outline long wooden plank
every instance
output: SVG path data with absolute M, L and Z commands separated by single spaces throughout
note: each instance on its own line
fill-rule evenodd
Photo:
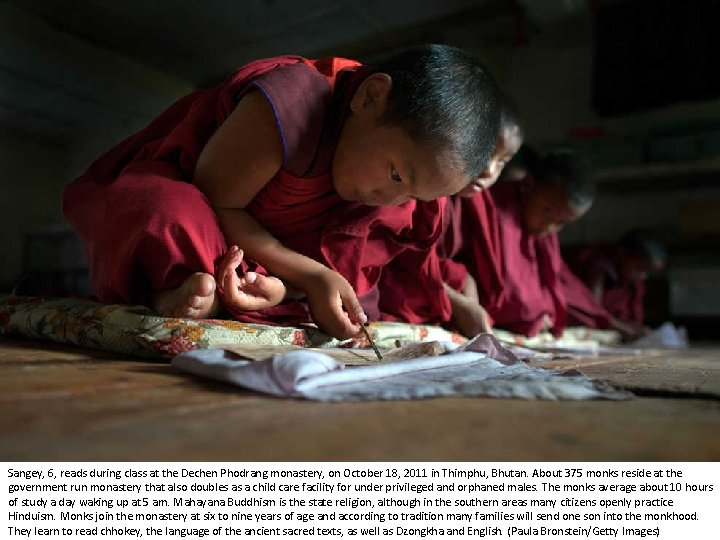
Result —
M 0 438 L 0 460 L 474 460 L 720 460 L 720 399 L 638 398 L 630 401 L 552 402 L 469 398 L 334 404 L 270 398 L 219 383 L 192 378 L 177 372 L 167 363 L 154 363 L 47 345 L 31 346 L 3 341 L 0 345 Z
M 693 395 L 720 399 L 720 349 L 714 348 L 689 349 L 670 351 L 656 351 L 647 355 L 631 357 L 601 357 L 592 359 L 537 362 L 533 364 L 555 369 L 577 369 L 593 378 L 600 379 L 642 393 L 658 393 Z

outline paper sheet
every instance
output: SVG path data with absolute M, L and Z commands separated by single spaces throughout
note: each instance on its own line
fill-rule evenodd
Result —
M 320 353 L 329 356 L 345 366 L 376 365 L 379 361 L 372 349 L 346 348 L 304 348 L 299 346 L 287 345 L 230 344 L 221 346 L 217 347 L 235 354 L 235 358 L 242 359 L 260 361 L 279 354 L 302 350 Z M 444 345 L 436 341 L 410 343 L 394 349 L 382 349 L 383 362 L 391 362 L 406 359 L 422 357 L 435 356 L 445 353 L 449 350 Z
M 447 396 L 482 396 L 531 399 L 628 399 L 631 394 L 591 380 L 576 371 L 567 372 L 562 374 L 528 366 L 502 347 L 492 336 L 480 335 L 449 354 L 387 362 L 347 368 L 330 356 L 315 350 L 300 349 L 281 353 L 259 361 L 239 360 L 234 353 L 220 349 L 197 350 L 176 356 L 171 363 L 179 370 L 235 384 L 242 387 L 277 396 L 329 401 L 341 401 L 413 399 Z

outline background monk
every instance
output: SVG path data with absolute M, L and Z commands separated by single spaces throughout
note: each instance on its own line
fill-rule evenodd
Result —
M 591 206 L 594 196 L 594 187 L 573 153 L 566 151 L 555 151 L 544 156 L 522 181 L 501 181 L 490 189 L 495 204 L 502 258 L 503 299 L 499 305 L 486 306 L 497 327 L 530 337 L 541 331 L 548 330 L 558 337 L 566 327 L 566 301 L 558 279 L 563 265 L 557 234 L 564 225 L 580 218 Z
M 582 326 L 590 328 L 613 329 L 620 332 L 624 341 L 628 341 L 638 338 L 644 331 L 641 327 L 631 322 L 620 320 L 610 314 L 596 298 L 587 286 L 570 268 L 567 264 L 563 264 L 559 279 L 567 304 L 567 320 L 568 326 Z
M 643 325 L 644 317 L 644 309 L 645 281 L 650 273 L 661 270 L 666 263 L 666 251 L 661 242 L 645 229 L 637 228 L 628 232 L 613 245 L 591 246 L 581 251 L 571 265 L 577 274 L 587 285 L 593 298 L 605 311 L 606 321 L 602 314 L 592 310 L 587 301 L 582 302 L 582 293 L 577 293 L 577 287 L 572 287 L 573 297 L 568 299 L 573 307 L 573 313 L 580 323 L 592 327 L 611 327 L 619 330 L 626 339 L 639 338 L 648 331 Z
M 493 154 L 487 167 L 477 179 L 457 194 L 448 199 L 447 214 L 445 221 L 445 232 L 437 246 L 443 273 L 444 286 L 452 307 L 452 325 L 469 338 L 481 332 L 491 331 L 492 321 L 484 305 L 498 306 L 503 295 L 502 269 L 498 227 L 494 203 L 488 190 L 497 180 L 506 165 L 520 149 L 523 141 L 523 132 L 517 112 L 504 97 L 502 104 L 500 129 Z
M 64 191 L 64 213 L 80 233 L 89 259 L 92 289 L 102 302 L 146 303 L 162 314 L 203 318 L 218 314 L 221 304 L 237 317 L 259 317 L 253 309 L 265 308 L 259 316 L 263 322 L 286 322 L 306 315 L 297 303 L 272 307 L 287 290 L 306 299 L 312 317 L 323 330 L 339 338 L 355 335 L 366 316 L 354 289 L 361 297 L 372 292 L 383 263 L 438 233 L 433 220 L 412 232 L 411 221 L 419 219 L 415 199 L 429 202 L 462 189 L 481 173 L 493 149 L 499 123 L 498 90 L 491 76 L 477 59 L 455 47 L 432 45 L 405 50 L 372 69 L 346 59 L 311 60 L 289 56 L 257 61 L 242 67 L 219 86 L 183 97 L 145 128 L 106 153 Z M 351 282 L 338 271 L 349 266 L 341 258 L 351 258 L 358 282 Z M 235 280 L 232 274 L 238 264 L 255 272 Z M 400 205 L 392 216 L 376 207 Z M 385 234 L 371 234 L 380 223 Z M 280 279 L 259 279 L 266 273 Z

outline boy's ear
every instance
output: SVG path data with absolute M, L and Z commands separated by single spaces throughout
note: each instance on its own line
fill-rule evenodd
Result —
M 375 73 L 368 77 L 361 83 L 351 101 L 350 106 L 352 112 L 356 114 L 369 113 L 371 112 L 379 115 L 384 112 L 388 102 L 392 85 L 392 79 L 388 74 L 382 73 Z

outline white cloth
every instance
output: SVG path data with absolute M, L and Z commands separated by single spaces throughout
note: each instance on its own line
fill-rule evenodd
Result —
M 329 401 L 346 401 L 416 399 L 445 396 L 481 396 L 530 399 L 567 400 L 594 399 L 628 399 L 631 394 L 591 380 L 576 371 L 562 374 L 528 366 L 503 349 L 493 338 L 479 336 L 449 354 L 345 369 L 331 357 L 315 351 L 299 350 L 277 355 L 262 361 L 237 360 L 234 354 L 222 349 L 206 349 L 184 353 L 174 357 L 171 364 L 180 370 L 277 396 Z M 493 359 L 481 351 L 488 351 L 499 359 Z
M 630 346 L 640 348 L 663 348 L 678 349 L 689 348 L 687 333 L 685 327 L 675 327 L 671 322 L 665 322 L 659 327 L 647 335 L 640 338 L 630 343 Z

